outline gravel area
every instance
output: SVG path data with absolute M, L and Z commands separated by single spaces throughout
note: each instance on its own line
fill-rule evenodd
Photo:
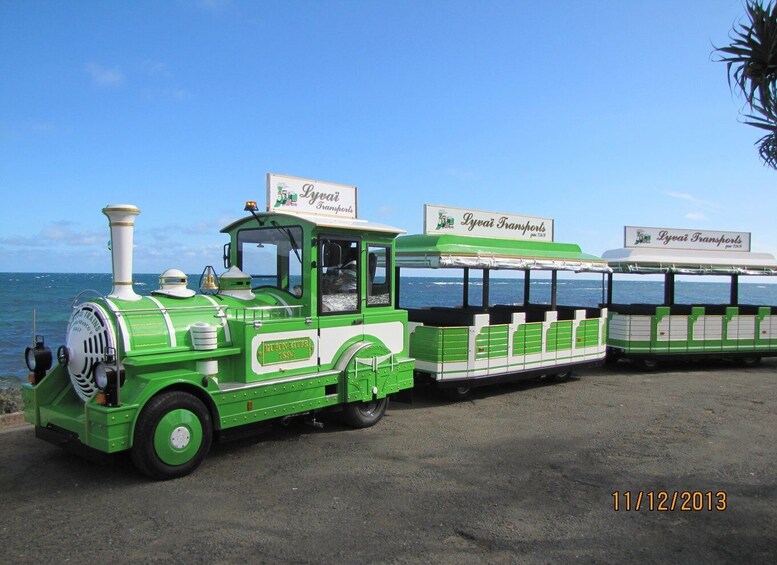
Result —
M 367 430 L 350 430 L 327 418 L 324 430 L 298 422 L 288 427 L 276 425 L 257 435 L 216 445 L 202 467 L 190 476 L 167 482 L 150 482 L 135 472 L 126 456 L 105 465 L 96 464 L 35 439 L 30 425 L 0 430 L 0 545 L 8 563 L 64 562 L 197 563 L 526 563 L 723 562 L 776 563 L 777 551 L 777 358 L 748 369 L 725 363 L 671 366 L 658 373 L 638 373 L 625 363 L 585 373 L 578 379 L 558 384 L 521 383 L 478 390 L 471 401 L 448 403 L 428 390 L 418 391 L 413 405 L 392 404 L 383 422 Z M 614 492 L 657 497 L 659 492 L 708 492 L 725 494 L 725 510 L 614 510 Z
M 19 388 L 2 388 L 0 391 L 0 414 L 7 414 L 17 412 L 23 410 L 23 404 L 21 396 L 21 392 Z

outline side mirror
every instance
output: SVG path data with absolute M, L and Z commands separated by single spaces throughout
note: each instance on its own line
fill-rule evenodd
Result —
M 231 251 L 231 243 L 228 243 L 223 246 L 223 262 L 225 270 L 231 267 L 230 257 Z

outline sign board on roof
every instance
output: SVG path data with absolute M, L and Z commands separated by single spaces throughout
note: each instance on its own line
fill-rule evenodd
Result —
M 424 209 L 424 234 L 449 234 L 484 237 L 494 237 L 518 240 L 530 240 L 548 242 L 553 242 L 553 220 L 546 218 L 522 216 L 510 214 L 427 204 Z
M 641 247 L 675 249 L 692 250 L 705 250 L 750 251 L 750 232 L 732 232 L 701 230 L 662 228 L 625 226 L 624 231 L 624 247 L 631 248 L 637 248 Z
M 267 173 L 267 210 L 291 213 L 302 213 L 353 219 L 357 219 L 357 188 L 353 186 Z

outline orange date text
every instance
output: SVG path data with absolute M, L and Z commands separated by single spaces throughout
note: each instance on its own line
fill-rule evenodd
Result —
M 625 491 L 616 491 L 612 492 L 613 506 L 614 511 L 682 511 L 686 512 L 715 511 L 723 511 L 728 508 L 727 493 L 723 491 L 689 491 L 639 490 L 635 491 L 627 490 Z

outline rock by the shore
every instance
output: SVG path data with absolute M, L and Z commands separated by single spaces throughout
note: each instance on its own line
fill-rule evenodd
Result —
M 18 412 L 23 410 L 23 403 L 21 395 L 21 390 L 17 388 L 9 388 L 5 389 L 0 389 L 0 414 L 6 414 Z

